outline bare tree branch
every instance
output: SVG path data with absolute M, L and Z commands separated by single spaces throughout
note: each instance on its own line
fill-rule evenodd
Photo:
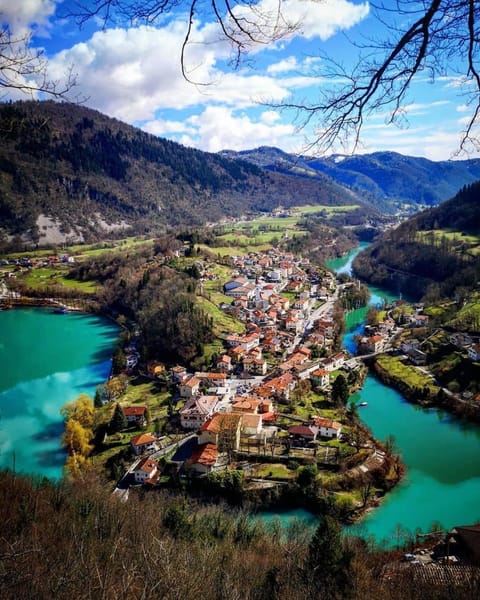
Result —
M 31 35 L 25 34 L 16 36 L 12 34 L 10 29 L 7 25 L 3 25 L 0 30 L 0 90 L 4 89 L 4 96 L 11 90 L 16 90 L 28 95 L 35 96 L 40 93 L 59 99 L 66 99 L 76 85 L 76 77 L 71 66 L 62 80 L 50 79 L 48 71 L 48 61 L 41 51 L 31 48 Z
M 184 8 L 188 14 L 186 30 L 181 49 L 181 68 L 184 79 L 196 85 L 207 85 L 211 82 L 200 81 L 192 81 L 190 74 L 192 70 L 187 63 L 187 49 L 192 40 L 195 20 L 217 23 L 219 30 L 219 41 L 226 40 L 230 45 L 232 52 L 230 62 L 233 68 L 237 68 L 255 45 L 266 45 L 287 37 L 297 30 L 299 24 L 288 22 L 281 13 L 281 0 L 277 0 L 277 3 L 271 11 L 263 11 L 259 9 L 257 0 L 98 0 L 86 2 L 79 0 L 63 14 L 67 17 L 74 17 L 77 23 L 81 27 L 94 17 L 102 20 L 104 28 L 109 24 L 154 24 L 171 14 L 174 9 Z
M 406 122 L 408 97 L 417 81 L 426 79 L 432 83 L 443 77 L 456 77 L 461 84 L 461 94 L 470 111 L 459 141 L 459 152 L 479 147 L 478 128 L 480 117 L 480 75 L 478 63 L 480 39 L 480 2 L 476 0 L 397 0 L 390 2 L 370 2 L 376 20 L 389 32 L 387 39 L 368 39 L 362 44 L 354 42 L 351 50 L 358 58 L 357 64 L 349 70 L 327 57 L 321 61 L 322 72 L 318 72 L 318 98 L 313 102 L 303 100 L 269 105 L 280 110 L 295 109 L 299 128 L 315 125 L 315 134 L 308 147 L 324 153 L 340 146 L 352 152 L 357 148 L 366 118 L 386 112 L 386 122 L 401 125 Z M 151 24 L 160 22 L 177 9 L 185 9 L 188 16 L 181 54 L 182 75 L 190 82 L 203 85 L 209 82 L 193 82 L 187 62 L 187 47 L 192 42 L 195 24 L 200 21 L 218 24 L 218 38 L 228 41 L 232 49 L 231 64 L 236 69 L 256 44 L 268 44 L 292 35 L 300 25 L 284 19 L 281 0 L 269 11 L 262 11 L 257 0 L 79 0 L 68 16 L 75 17 L 80 26 L 93 17 L 102 19 L 105 27 L 110 23 Z

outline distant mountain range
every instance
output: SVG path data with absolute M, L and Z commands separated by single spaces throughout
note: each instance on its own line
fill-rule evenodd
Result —
M 327 176 L 348 189 L 356 196 L 386 214 L 399 211 L 415 212 L 423 208 L 436 205 L 454 196 L 462 186 L 480 179 L 480 159 L 435 162 L 424 158 L 407 156 L 392 152 L 378 152 L 370 154 L 350 156 L 337 154 L 324 158 L 315 158 L 290 154 L 273 147 L 260 147 L 255 149 L 240 152 L 224 151 L 221 155 L 231 158 L 236 157 L 271 171 L 294 174 L 301 177 L 315 179 L 322 176 Z
M 352 157 L 332 157 L 321 159 L 294 156 L 275 148 L 263 148 L 242 152 L 205 153 L 149 134 L 83 106 L 54 102 L 36 102 L 0 103 L 0 245 L 7 240 L 41 244 L 71 241 L 96 241 L 113 235 L 142 234 L 154 235 L 171 226 L 189 227 L 293 205 L 359 205 L 366 220 L 375 215 L 395 213 L 400 207 L 414 211 L 425 205 L 434 205 L 450 197 L 463 185 L 480 178 L 480 161 L 435 162 L 389 153 Z

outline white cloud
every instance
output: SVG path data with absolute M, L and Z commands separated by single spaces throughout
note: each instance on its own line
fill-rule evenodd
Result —
M 326 40 L 341 30 L 350 28 L 362 21 L 369 13 L 369 3 L 355 4 L 346 0 L 324 0 L 317 2 L 305 2 L 305 0 L 286 0 L 282 5 L 282 13 L 291 21 L 300 23 L 299 33 L 306 39 L 320 38 L 322 40 Z M 276 4 L 276 0 L 266 0 L 266 4 Z
M 285 0 L 281 3 L 276 0 L 260 0 L 254 7 L 253 12 L 245 7 L 236 7 L 234 12 L 239 15 L 251 20 L 253 15 L 264 15 L 264 21 L 260 20 L 261 31 L 265 31 L 267 35 L 274 32 L 275 27 L 281 28 L 289 25 L 293 28 L 289 37 L 301 36 L 306 39 L 320 38 L 322 40 L 326 40 L 342 29 L 348 29 L 357 24 L 369 14 L 369 3 L 355 4 L 346 0 L 323 0 L 319 1 L 297 0 Z M 281 10 L 281 17 L 277 18 L 279 5 Z
M 188 126 L 185 121 L 169 121 L 161 119 L 155 119 L 144 123 L 141 125 L 141 129 L 156 136 L 165 136 L 166 134 L 177 133 L 184 133 L 195 134 L 196 132 L 194 128 Z
M 185 80 L 180 69 L 180 50 L 184 34 L 184 24 L 173 23 L 161 30 L 145 26 L 133 29 L 113 29 L 96 33 L 88 40 L 59 53 L 51 60 L 50 77 L 60 79 L 72 63 L 82 92 L 88 99 L 88 105 L 112 116 L 131 123 L 153 119 L 156 111 L 168 108 L 180 109 L 213 104 L 227 104 L 238 109 L 251 107 L 259 102 L 271 101 L 280 103 L 288 98 L 293 90 L 319 83 L 317 79 L 298 76 L 283 79 L 246 69 L 224 73 L 218 70 L 216 61 L 215 48 L 201 44 L 190 47 L 189 65 L 196 64 L 198 68 L 189 75 L 200 81 L 213 81 L 211 85 L 195 86 Z
M 291 71 L 298 68 L 298 63 L 296 57 L 292 56 L 284 59 L 278 62 L 268 66 L 266 73 L 273 74 Z
M 0 21 L 9 25 L 11 32 L 16 36 L 27 34 L 34 26 L 38 34 L 45 34 L 45 30 L 48 26 L 49 20 L 55 12 L 56 4 L 55 0 L 0 0 Z
M 390 125 L 367 125 L 363 130 L 362 145 L 357 152 L 362 153 L 368 153 L 376 151 L 393 151 L 412 156 L 423 156 L 435 161 L 457 158 L 468 158 L 465 154 L 457 155 L 461 138 L 461 134 L 454 122 L 450 130 L 447 124 L 439 128 L 438 123 L 430 126 L 424 125 L 406 130 Z M 478 150 L 474 155 L 479 156 Z M 472 153 L 469 157 L 474 157 Z
M 279 121 L 280 119 L 280 115 L 275 111 L 264 111 L 261 115 L 261 121 L 266 124 L 271 125 Z
M 293 144 L 295 131 L 293 125 L 278 123 L 278 119 L 272 119 L 271 110 L 256 120 L 244 113 L 236 116 L 232 110 L 226 107 L 209 106 L 199 115 L 193 116 L 188 119 L 188 125 L 196 129 L 196 135 L 181 138 L 181 142 L 189 145 L 193 145 L 206 151 L 215 152 L 225 149 L 240 150 L 267 144 L 285 148 Z

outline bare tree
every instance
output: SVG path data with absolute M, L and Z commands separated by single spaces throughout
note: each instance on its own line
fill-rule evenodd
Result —
M 478 64 L 480 37 L 480 4 L 474 0 L 423 0 L 417 3 L 410 0 L 395 0 L 392 5 L 372 4 L 376 18 L 391 33 L 387 39 L 365 41 L 363 45 L 353 44 L 353 51 L 358 52 L 358 59 L 353 69 L 348 70 L 329 57 L 323 57 L 322 70 L 318 75 L 331 84 L 321 85 L 317 103 L 303 103 L 281 104 L 278 108 L 296 109 L 302 127 L 313 121 L 316 127 L 316 136 L 309 146 L 324 151 L 340 144 L 354 149 L 359 145 L 361 131 L 366 118 L 375 113 L 387 113 L 387 123 L 405 124 L 407 118 L 405 106 L 412 83 L 422 77 L 433 83 L 440 77 L 455 77 L 457 88 L 470 112 L 460 139 L 458 151 L 480 148 L 480 140 L 475 129 L 478 125 L 480 110 L 480 68 Z M 396 25 L 397 18 L 401 25 Z
M 381 0 L 378 4 L 370 3 L 374 15 L 385 32 L 385 26 L 389 34 L 387 38 L 366 40 L 361 44 L 352 42 L 352 53 L 359 58 L 351 70 L 329 57 L 323 57 L 320 63 L 318 101 L 311 103 L 304 101 L 268 105 L 278 109 L 297 110 L 297 123 L 302 127 L 313 123 L 316 133 L 308 148 L 326 151 L 340 145 L 353 151 L 360 142 L 360 135 L 366 118 L 375 113 L 387 113 L 386 122 L 401 124 L 407 119 L 405 108 L 412 83 L 422 77 L 434 83 L 439 77 L 454 76 L 464 103 L 470 111 L 461 134 L 459 150 L 480 149 L 480 140 L 476 131 L 480 113 L 480 69 L 478 65 L 480 4 L 477 0 L 395 0 L 385 3 Z M 185 51 L 193 36 L 195 19 L 218 23 L 219 38 L 231 43 L 233 67 L 237 67 L 253 47 L 259 44 L 267 44 L 292 35 L 301 24 L 290 22 L 283 16 L 281 0 L 277 0 L 272 9 L 266 10 L 255 0 L 84 0 L 77 0 L 76 7 L 68 13 L 82 26 L 91 17 L 101 18 L 104 23 L 121 22 L 153 24 L 175 10 L 184 9 L 187 15 L 187 26 L 182 49 L 181 68 L 187 80 L 192 81 L 185 63 Z
M 192 81 L 186 61 L 186 50 L 193 36 L 196 19 L 216 23 L 218 27 L 218 41 L 227 40 L 232 47 L 231 64 L 234 68 L 238 67 L 254 46 L 266 45 L 284 38 L 293 33 L 298 27 L 297 23 L 289 22 L 281 12 L 281 0 L 277 0 L 270 11 L 259 8 L 258 0 L 94 0 L 90 3 L 79 0 L 69 9 L 67 15 L 75 18 L 80 27 L 93 17 L 101 19 L 105 26 L 110 23 L 135 23 L 154 24 L 174 10 L 183 8 L 187 16 L 187 27 L 182 46 L 181 57 L 181 66 L 183 77 L 194 84 L 207 84 L 207 82 Z
M 8 91 L 17 91 L 34 96 L 41 92 L 51 97 L 66 99 L 76 84 L 76 79 L 71 67 L 65 74 L 65 78 L 58 81 L 49 77 L 48 66 L 48 61 L 42 51 L 31 47 L 31 33 L 14 34 L 6 23 L 0 27 L 0 89 L 4 90 L 6 95 Z

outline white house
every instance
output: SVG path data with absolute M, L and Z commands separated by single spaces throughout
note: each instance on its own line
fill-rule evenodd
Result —
M 262 430 L 263 423 L 261 414 L 253 414 L 244 413 L 242 416 L 242 433 L 246 435 L 259 435 Z
M 193 376 L 179 384 L 179 393 L 182 398 L 191 398 L 197 394 L 198 392 L 201 381 L 198 377 Z
M 317 382 L 318 380 L 318 387 L 323 388 L 327 387 L 329 384 L 329 373 L 326 369 L 318 368 L 316 370 L 311 373 L 311 378 L 316 380 Z
M 195 430 L 200 428 L 214 412 L 219 401 L 219 397 L 215 395 L 203 395 L 198 397 L 190 398 L 179 411 L 181 426 L 185 429 L 191 429 Z
M 240 441 L 241 423 L 241 414 L 227 413 L 216 413 L 202 425 L 198 439 L 198 444 L 200 445 L 209 443 L 218 446 L 220 450 L 229 449 L 238 450 Z
M 221 462 L 219 459 L 219 453 L 217 445 L 212 443 L 206 443 L 197 445 L 187 463 L 193 471 L 199 474 L 204 474 L 209 473 L 219 467 Z
M 318 434 L 320 437 L 331 438 L 339 438 L 341 433 L 342 425 L 338 422 L 334 421 L 330 419 L 319 417 L 313 417 L 313 421 L 315 425 L 318 429 Z
M 135 483 L 139 484 L 143 484 L 149 481 L 152 481 L 154 477 L 157 473 L 158 469 L 156 461 L 148 457 L 144 457 L 146 458 L 141 459 L 138 463 L 134 468 L 133 472 Z
M 143 426 L 147 424 L 146 417 L 146 406 L 127 406 L 121 408 L 125 416 L 128 423 L 130 424 L 134 423 Z
M 156 441 L 155 436 L 150 433 L 143 433 L 133 437 L 130 441 L 133 452 L 137 455 L 141 454 L 148 451 L 153 451 L 157 450 Z
M 480 361 L 480 344 L 472 344 L 467 350 L 469 359 L 475 362 L 476 362 Z

